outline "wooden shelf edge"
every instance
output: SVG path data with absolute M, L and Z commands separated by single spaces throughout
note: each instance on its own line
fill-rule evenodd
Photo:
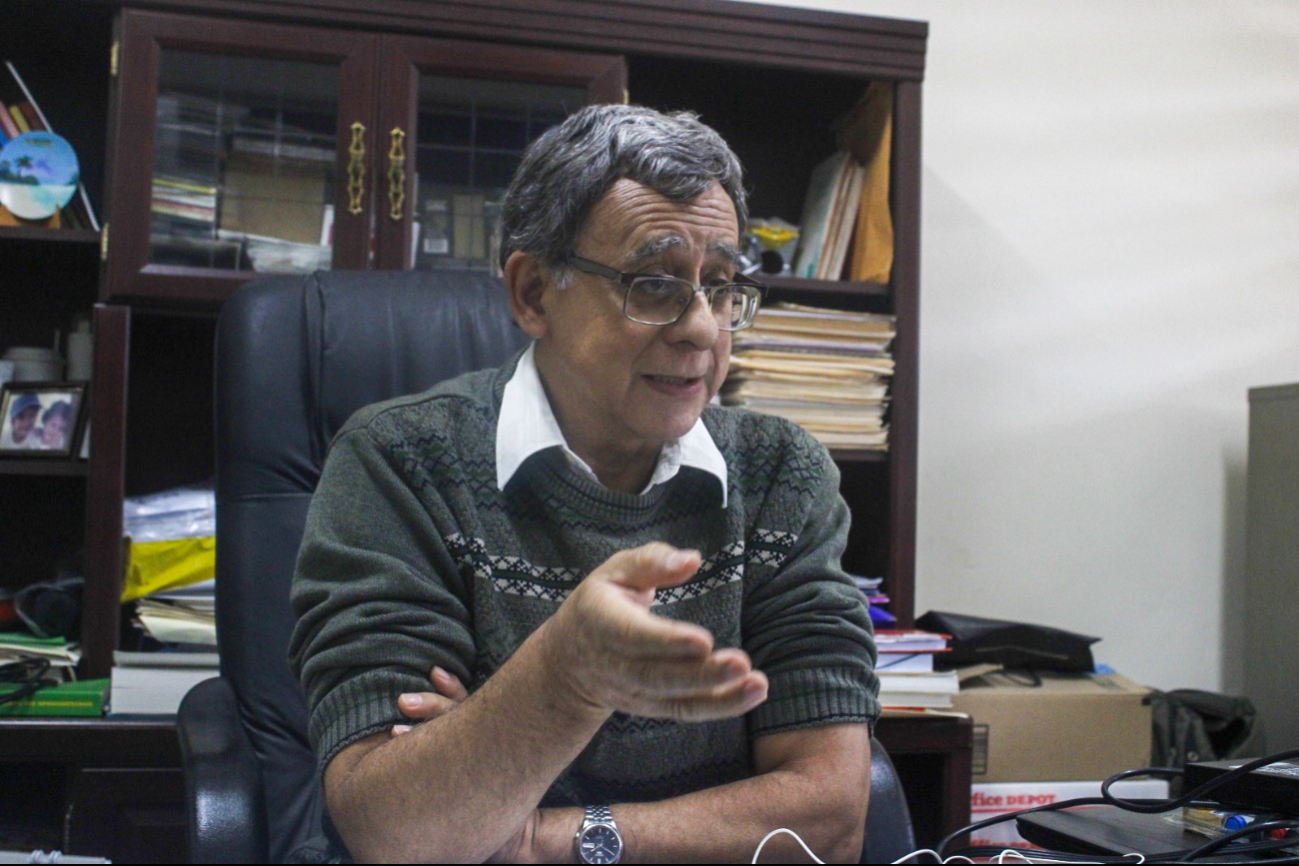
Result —
M 0 226 L 0 240 L 47 241 L 84 244 L 93 246 L 100 243 L 100 232 L 92 230 L 17 226 Z
M 891 290 L 887 284 L 853 281 L 819 280 L 777 275 L 758 274 L 753 277 L 756 281 L 764 283 L 771 288 L 786 291 L 803 291 L 875 296 L 888 296 Z
M 89 462 L 72 458 L 17 458 L 5 457 L 0 459 L 0 475 L 87 476 Z
M 831 448 L 829 451 L 832 458 L 837 462 L 888 463 L 889 458 L 889 452 L 869 449 Z

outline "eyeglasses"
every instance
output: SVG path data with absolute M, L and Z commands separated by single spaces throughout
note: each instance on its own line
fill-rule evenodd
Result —
M 711 286 L 697 286 L 687 280 L 661 275 L 646 275 L 622 272 L 575 255 L 569 257 L 569 263 L 577 270 L 606 278 L 626 288 L 623 307 L 623 316 L 637 323 L 659 326 L 671 325 L 680 320 L 692 303 L 696 293 L 703 294 L 715 317 L 720 331 L 740 331 L 752 325 L 766 289 L 763 285 L 737 274 L 734 282 Z

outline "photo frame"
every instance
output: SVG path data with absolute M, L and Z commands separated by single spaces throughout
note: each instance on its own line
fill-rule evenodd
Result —
M 0 389 L 0 458 L 71 458 L 79 453 L 79 446 L 86 415 L 86 383 L 65 381 L 19 382 L 10 381 Z

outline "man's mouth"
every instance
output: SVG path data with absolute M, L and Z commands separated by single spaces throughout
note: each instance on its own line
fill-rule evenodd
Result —
M 678 386 L 688 385 L 701 379 L 703 377 L 679 377 L 667 376 L 647 375 L 648 378 L 654 381 L 669 385 Z

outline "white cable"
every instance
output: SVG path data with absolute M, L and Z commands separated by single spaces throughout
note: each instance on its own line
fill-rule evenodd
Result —
M 940 863 L 974 863 L 973 859 L 959 855 L 955 855 L 951 856 L 945 860 L 941 859 L 936 851 L 932 849 L 920 849 L 892 862 L 894 864 L 901 864 L 911 859 L 924 854 L 932 855 L 935 860 Z
M 1050 863 L 1069 864 L 1098 862 L 1100 861 L 1071 861 L 1051 859 L 1048 852 L 1044 851 L 1040 854 L 1032 849 L 1026 851 L 1008 848 L 1000 852 L 991 862 L 998 864 L 1037 863 Z M 759 842 L 750 864 L 756 864 L 759 856 L 767 841 L 778 834 L 785 833 L 791 835 L 811 858 L 818 864 L 825 864 L 810 849 L 795 832 L 786 828 L 779 828 L 769 833 Z M 892 862 L 893 866 L 905 863 L 910 860 L 925 854 L 931 855 L 941 864 L 965 863 L 972 864 L 976 861 L 961 855 L 952 855 L 945 859 L 940 858 L 938 852 L 932 849 L 920 849 Z M 1138 853 L 1124 854 L 1124 858 L 1133 857 L 1135 866 L 1145 863 L 1145 855 Z M 1010 860 L 1006 857 L 1019 858 Z
M 756 864 L 761 851 L 768 840 L 777 835 L 783 833 L 791 835 L 811 858 L 818 864 L 824 864 L 825 861 L 818 858 L 795 832 L 786 828 L 779 828 L 768 833 L 759 843 L 751 861 L 752 864 Z

